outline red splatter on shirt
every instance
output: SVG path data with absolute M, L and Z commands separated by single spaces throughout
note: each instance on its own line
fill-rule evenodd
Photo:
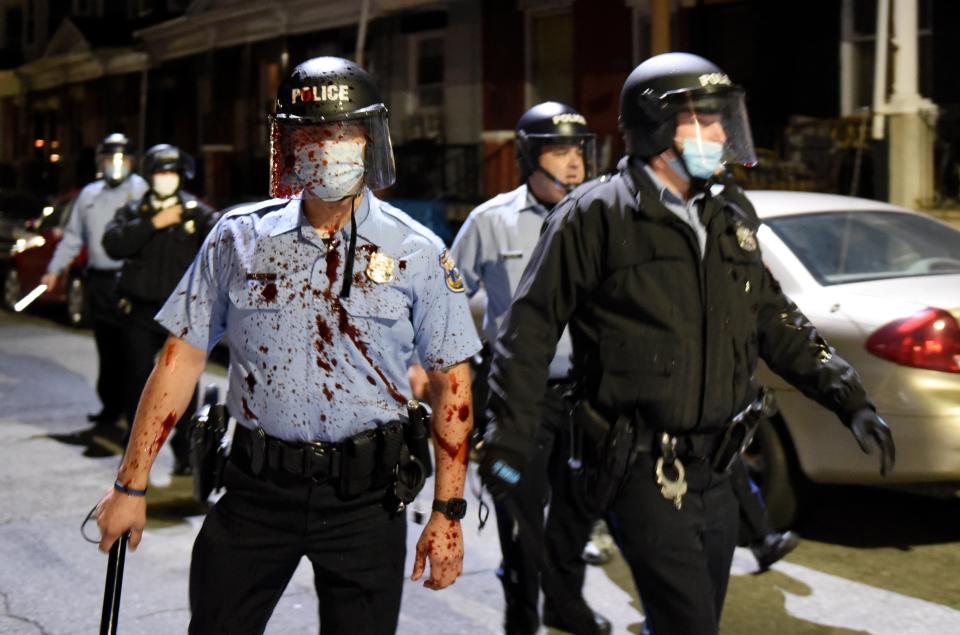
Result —
M 271 282 L 264 286 L 261 292 L 262 297 L 268 302 L 274 302 L 276 298 L 277 294 L 277 288 L 275 284 Z
M 246 418 L 252 420 L 258 420 L 257 416 L 251 411 L 249 407 L 245 397 L 242 397 L 242 407 Z
M 256 385 L 256 379 L 252 373 L 246 375 L 245 380 L 249 390 L 252 394 Z

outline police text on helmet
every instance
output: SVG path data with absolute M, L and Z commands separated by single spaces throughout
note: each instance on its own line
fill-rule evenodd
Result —
M 348 85 L 344 85 L 330 84 L 332 85 L 310 86 L 305 86 L 298 88 L 293 88 L 291 92 L 291 102 L 295 103 L 298 99 L 304 103 L 316 101 L 348 101 L 349 97 L 348 93 L 349 89 Z
M 552 117 L 553 125 L 557 125 L 565 123 L 570 123 L 583 125 L 587 125 L 586 119 L 582 115 L 575 113 L 562 113 Z

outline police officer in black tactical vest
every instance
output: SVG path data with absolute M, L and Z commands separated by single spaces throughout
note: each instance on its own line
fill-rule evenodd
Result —
M 175 146 L 160 143 L 150 148 L 143 157 L 141 173 L 149 184 L 149 190 L 139 199 L 119 209 L 105 229 L 102 246 L 112 258 L 124 261 L 118 285 L 119 313 L 124 321 L 123 338 L 125 355 L 124 400 L 127 418 L 132 425 L 141 393 L 167 335 L 167 331 L 154 321 L 154 317 L 189 267 L 218 216 L 210 207 L 182 189 L 182 182 L 193 178 L 195 171 L 193 158 Z M 190 473 L 188 424 L 197 396 L 177 425 L 177 433 L 170 439 L 175 458 L 174 474 L 183 475 Z
M 740 188 L 725 176 L 724 165 L 756 163 L 742 91 L 714 64 L 693 54 L 669 53 L 646 60 L 627 79 L 622 91 L 620 119 L 628 154 L 619 164 L 619 173 L 583 184 L 558 205 L 548 220 L 495 346 L 490 381 L 489 423 L 479 468 L 493 496 L 507 499 L 522 477 L 536 438 L 541 396 L 558 338 L 568 323 L 572 334 L 575 376 L 582 378 L 573 417 L 591 433 L 594 456 L 590 458 L 595 501 L 605 507 L 614 536 L 633 574 L 649 625 L 656 635 L 717 633 L 737 536 L 738 507 L 729 476 L 761 413 L 752 377 L 759 359 L 809 397 L 836 413 L 866 453 L 877 444 L 884 475 L 895 462 L 891 431 L 875 411 L 854 369 L 823 339 L 763 265 L 756 235 L 759 219 Z

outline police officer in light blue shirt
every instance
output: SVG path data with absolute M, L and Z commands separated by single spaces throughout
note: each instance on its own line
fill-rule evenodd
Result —
M 516 128 L 517 157 L 524 183 L 514 190 L 497 196 L 473 210 L 453 243 L 452 252 L 461 269 L 469 296 L 485 290 L 484 333 L 488 342 L 494 341 L 550 209 L 569 191 L 589 177 L 594 170 L 595 137 L 578 111 L 556 101 L 535 105 L 520 118 Z M 545 541 L 552 573 L 542 582 L 545 593 L 543 621 L 547 626 L 580 632 L 577 622 L 593 623 L 594 632 L 610 633 L 610 623 L 602 616 L 592 614 L 581 593 L 584 577 L 584 563 L 580 556 L 590 536 L 593 520 L 578 499 L 577 475 L 567 467 L 571 454 L 569 409 L 562 395 L 572 387 L 569 333 L 564 333 L 557 345 L 544 398 L 544 415 L 536 453 L 531 457 L 525 474 L 531 476 L 514 495 L 516 507 L 526 515 L 524 526 L 538 535 L 528 537 L 531 543 Z M 541 623 L 538 609 L 541 580 L 537 559 L 519 535 L 514 520 L 503 504 L 497 502 L 496 513 L 503 559 L 498 573 L 504 588 L 506 606 L 504 625 L 506 635 L 533 635 Z M 550 515 L 544 532 L 544 506 L 550 497 Z
M 84 187 L 76 199 L 62 237 L 40 282 L 53 291 L 82 249 L 87 247 L 87 262 L 84 274 L 85 300 L 88 304 L 99 361 L 97 392 L 102 404 L 101 413 L 88 415 L 89 420 L 100 425 L 115 425 L 124 411 L 124 352 L 122 346 L 122 321 L 118 311 L 117 279 L 122 262 L 111 258 L 102 247 L 102 238 L 106 226 L 118 209 L 142 197 L 149 187 L 143 178 L 132 173 L 133 158 L 129 139 L 121 133 L 111 133 L 99 144 L 96 152 L 97 168 L 102 177 Z
M 459 272 L 439 239 L 404 213 L 377 199 L 371 190 L 390 186 L 395 176 L 386 111 L 367 72 L 345 59 L 321 57 L 300 64 L 280 87 L 272 128 L 271 193 L 276 199 L 235 209 L 220 220 L 157 319 L 171 334 L 141 399 L 133 437 L 113 489 L 102 499 L 98 516 L 104 550 L 124 531 L 132 531 L 131 546 L 138 544 L 146 513 L 141 495 L 157 449 L 181 412 L 211 348 L 223 337 L 231 347 L 228 410 L 238 423 L 225 476 L 226 493 L 208 514 L 194 547 L 190 581 L 191 633 L 231 632 L 260 633 L 302 556 L 308 556 L 315 570 L 322 633 L 394 633 L 398 621 L 405 554 L 405 517 L 398 509 L 395 487 L 398 465 L 404 465 L 403 433 L 410 390 L 405 363 L 415 353 L 428 372 L 436 453 L 435 509 L 418 542 L 412 579 L 419 579 L 430 561 L 425 587 L 437 590 L 452 584 L 462 571 L 463 545 L 459 521 L 466 511 L 463 496 L 472 414 L 468 360 L 479 349 Z

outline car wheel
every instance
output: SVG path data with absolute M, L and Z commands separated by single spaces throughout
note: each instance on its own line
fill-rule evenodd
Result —
M 68 283 L 66 304 L 68 321 L 71 326 L 78 327 L 84 326 L 87 322 L 87 308 L 85 287 L 83 279 L 79 275 L 73 274 L 70 278 Z
M 18 273 L 15 267 L 11 265 L 7 270 L 4 278 L 3 303 L 5 308 L 12 310 L 15 304 L 19 301 L 21 293 L 21 287 Z
M 785 440 L 785 427 L 777 416 L 772 419 L 764 418 L 759 425 L 753 441 L 744 453 L 743 457 L 751 478 L 760 488 L 764 499 L 767 515 L 774 529 L 782 530 L 793 526 L 798 519 L 801 507 L 801 497 L 804 490 L 804 481 L 798 470 L 791 446 Z

